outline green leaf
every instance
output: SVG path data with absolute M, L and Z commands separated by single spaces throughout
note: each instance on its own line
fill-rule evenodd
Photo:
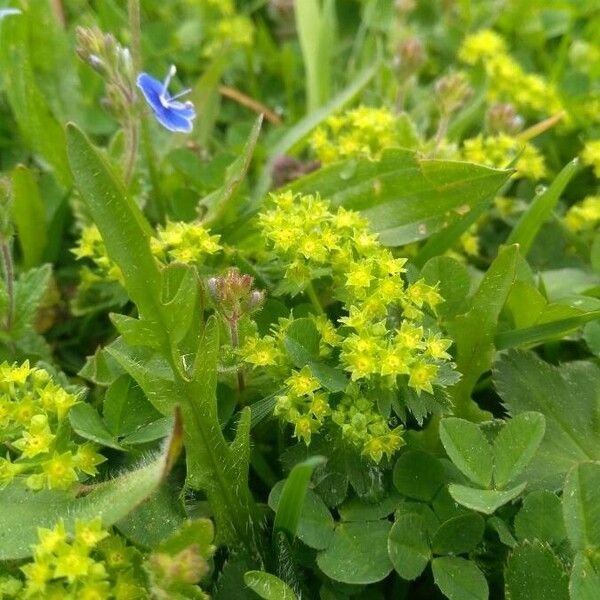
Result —
M 487 524 L 492 530 L 496 532 L 501 543 L 511 548 L 516 547 L 517 541 L 512 534 L 510 529 L 506 522 L 497 516 L 493 516 L 488 519 Z
M 323 457 L 317 456 L 308 459 L 296 465 L 292 470 L 285 482 L 280 496 L 273 526 L 273 532 L 284 531 L 292 538 L 296 536 L 298 525 L 304 502 L 304 497 L 314 469 L 319 465 L 324 464 L 325 460 Z
M 30 10 L 26 10 L 17 18 L 3 19 L 0 24 L 0 35 L 2 39 L 0 46 L 0 71 L 3 81 L 3 90 L 7 97 L 13 114 L 20 130 L 30 146 L 53 170 L 56 179 L 63 188 L 68 188 L 72 184 L 65 151 L 65 138 L 63 129 L 52 112 L 44 94 L 38 86 L 33 69 L 34 62 L 32 54 L 33 37 L 28 29 L 40 26 L 34 21 Z
M 563 511 L 564 521 L 569 539 L 574 549 L 584 551 L 594 551 L 600 547 L 600 463 L 592 462 L 582 462 L 574 467 L 568 474 L 563 492 Z
M 162 454 L 137 469 L 93 486 L 89 493 L 76 495 L 72 492 L 51 490 L 33 491 L 28 489 L 23 482 L 19 480 L 0 491 L 0 560 L 15 560 L 25 558 L 31 555 L 31 546 L 38 541 L 37 529 L 41 527 L 52 528 L 61 517 L 67 529 L 73 531 L 75 520 L 89 520 L 101 516 L 104 527 L 109 527 L 126 516 L 131 511 L 156 491 L 178 456 L 182 440 L 181 422 L 177 420 L 171 437 Z
M 20 336 L 34 329 L 34 322 L 51 280 L 52 270 L 51 265 L 46 264 L 23 273 L 18 279 L 15 286 L 15 317 L 12 326 L 11 334 L 15 337 Z
M 471 416 L 471 413 L 480 413 L 473 405 L 470 396 L 473 388 L 480 376 L 490 368 L 495 354 L 494 340 L 499 316 L 515 279 L 516 275 L 518 252 L 518 246 L 509 246 L 501 250 L 485 275 L 473 297 L 470 311 L 447 324 L 449 332 L 456 342 L 457 350 L 456 362 L 458 371 L 463 375 L 462 379 L 455 385 L 452 393 L 455 404 L 455 413 L 459 416 Z
M 545 417 L 540 413 L 527 411 L 520 414 L 505 422 L 494 443 L 494 482 L 496 488 L 503 488 L 520 474 L 533 458 L 544 436 L 545 430 Z
M 529 252 L 536 236 L 542 226 L 550 217 L 562 193 L 575 174 L 580 170 L 580 161 L 576 158 L 566 165 L 555 178 L 549 187 L 535 197 L 527 209 L 522 215 L 510 234 L 507 244 L 519 244 L 521 253 L 526 256 Z
M 122 440 L 122 444 L 126 446 L 139 444 L 143 444 L 164 438 L 172 426 L 172 418 L 168 417 L 164 417 L 141 427 L 132 433 L 126 436 Z
M 424 239 L 436 232 L 447 227 L 499 188 L 510 173 L 468 163 L 420 158 L 413 150 L 391 149 L 384 152 L 380 161 L 361 159 L 332 164 L 294 182 L 289 188 L 295 192 L 312 193 L 318 192 L 337 206 L 360 211 L 368 219 L 384 245 L 397 246 Z
M 458 557 L 437 557 L 432 562 L 432 569 L 435 583 L 449 600 L 487 600 L 488 596 L 488 587 L 486 579 L 474 562 Z
M 84 402 L 80 402 L 71 408 L 69 412 L 69 419 L 71 426 L 76 433 L 84 438 L 95 442 L 103 446 L 119 450 L 124 450 L 115 440 L 98 413 L 91 405 Z
M 568 579 L 563 566 L 550 547 L 539 542 L 525 543 L 519 544 L 510 554 L 506 562 L 505 581 L 506 594 L 513 600 L 549 600 L 565 600 L 569 599 L 568 590 Z
M 433 553 L 440 555 L 451 555 L 464 554 L 468 553 L 476 547 L 482 539 L 485 527 L 485 521 L 479 514 L 473 513 L 467 513 L 450 519 L 444 522 L 435 533 L 431 542 Z
M 329 545 L 334 529 L 334 521 L 330 511 L 321 498 L 312 489 L 307 489 L 302 507 L 297 529 L 296 535 L 303 543 L 312 548 L 319 550 L 325 549 Z M 276 484 L 272 489 L 269 495 L 268 502 L 270 507 L 275 511 L 277 511 L 282 490 L 285 482 L 281 481 Z
M 406 513 L 398 516 L 389 533 L 388 542 L 388 550 L 389 556 L 395 570 L 404 580 L 415 580 L 424 570 L 431 558 L 431 552 L 429 544 L 426 525 L 422 516 L 414 513 Z
M 597 600 L 600 596 L 600 576 L 593 566 L 588 557 L 584 553 L 580 552 L 575 555 L 569 583 L 569 596 L 571 600 Z
M 345 390 L 349 379 L 341 370 L 325 364 L 319 361 L 319 335 L 313 321 L 307 318 L 301 318 L 293 321 L 286 330 L 284 343 L 289 356 L 295 366 L 300 369 L 308 364 L 312 373 L 322 386 L 333 393 Z
M 460 504 L 473 510 L 487 514 L 492 514 L 499 508 L 518 497 L 526 487 L 526 483 L 523 483 L 511 489 L 501 491 L 476 489 L 458 484 L 450 484 L 448 488 L 451 496 Z
M 525 497 L 522 507 L 516 516 L 514 522 L 515 535 L 521 541 L 526 540 L 530 541 L 537 540 L 553 544 L 557 546 L 566 538 L 566 532 L 563 520 L 561 501 L 556 494 L 546 490 L 536 490 Z
M 502 355 L 495 365 L 494 374 L 495 387 L 509 413 L 513 416 L 526 411 L 535 411 L 544 414 L 546 425 L 546 433 L 534 458 L 522 475 L 522 479 L 527 480 L 530 487 L 542 487 L 548 489 L 557 489 L 562 487 L 565 475 L 574 465 L 587 460 L 600 460 L 600 426 L 598 422 L 598 397 L 600 393 L 600 368 L 591 362 L 572 362 L 556 367 L 548 364 L 533 353 L 512 350 Z
M 161 279 L 158 267 L 150 249 L 151 228 L 135 202 L 126 194 L 122 185 L 104 158 L 90 143 L 86 136 L 74 124 L 69 124 L 67 130 L 67 145 L 69 159 L 75 182 L 81 193 L 83 199 L 101 233 L 109 255 L 119 266 L 124 276 L 127 290 L 142 316 L 150 321 L 161 321 L 163 317 L 159 299 L 157 295 L 161 289 Z
M 221 219 L 228 211 L 235 196 L 235 193 L 244 179 L 250 166 L 262 126 L 263 118 L 262 113 L 255 121 L 252 129 L 241 153 L 227 168 L 225 181 L 223 186 L 206 196 L 199 203 L 198 208 L 199 212 L 206 211 L 203 217 L 203 223 L 209 226 L 212 224 L 218 224 Z
M 181 525 L 177 530 L 172 533 L 157 546 L 156 551 L 174 556 L 192 545 L 197 545 L 200 555 L 205 558 L 210 557 L 214 552 L 215 548 L 213 544 L 214 538 L 214 526 L 211 520 L 204 518 L 188 520 Z
M 484 487 L 489 486 L 492 480 L 493 462 L 493 455 L 492 448 L 479 427 L 475 424 L 462 419 L 452 417 L 441 420 L 439 428 L 440 438 L 448 455 L 454 464 L 459 468 L 461 472 L 474 482 Z
M 389 516 L 396 510 L 402 501 L 400 496 L 397 493 L 393 492 L 374 502 L 354 497 L 346 501 L 340 506 L 337 509 L 341 519 L 346 522 L 353 521 L 372 521 L 381 519 Z
M 392 567 L 387 548 L 387 538 L 392 525 L 387 521 L 372 521 L 368 522 L 360 522 L 342 523 L 336 528 L 331 542 L 328 548 L 317 555 L 317 564 L 326 576 L 336 581 L 349 584 L 366 584 L 375 583 L 385 578 L 391 571 Z
M 154 493 L 122 519 L 116 523 L 117 529 L 131 541 L 145 548 L 156 548 L 160 542 L 166 539 L 186 522 L 186 515 L 183 505 L 183 501 L 179 498 L 180 490 L 168 478 Z
M 244 583 L 257 594 L 261 598 L 265 600 L 297 600 L 297 596 L 287 584 L 277 577 L 268 573 L 260 571 L 249 571 L 244 574 Z
M 446 482 L 445 472 L 442 464 L 438 459 L 427 453 L 419 450 L 408 450 L 399 457 L 395 465 L 393 473 L 393 481 L 397 490 L 405 496 L 426 502 L 430 502 Z
M 129 375 L 122 375 L 110 384 L 106 392 L 103 403 L 103 416 L 106 426 L 114 437 L 128 436 L 161 417 L 148 401 L 139 385 L 135 383 Z
M 47 240 L 46 212 L 37 183 L 30 169 L 20 165 L 12 171 L 12 186 L 14 198 L 12 209 L 12 216 L 16 227 L 23 263 L 23 269 L 28 270 L 38 265 L 43 261 Z
M 335 3 L 331 0 L 306 0 L 299 3 L 294 4 L 295 20 L 297 32 L 305 68 L 307 101 L 307 113 L 311 113 L 326 102 L 329 98 L 331 85 L 331 66 L 335 35 Z
M 470 291 L 471 279 L 465 266 L 456 260 L 447 256 L 437 256 L 428 261 L 422 269 L 421 275 L 429 285 L 439 284 L 439 291 L 445 301 L 437 309 L 438 314 L 444 319 L 448 319 L 463 313 L 467 310 L 467 297 Z

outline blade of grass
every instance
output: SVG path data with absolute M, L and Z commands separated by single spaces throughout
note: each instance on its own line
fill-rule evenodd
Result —
M 522 255 L 527 255 L 541 227 L 550 217 L 563 191 L 580 168 L 580 161 L 576 158 L 565 166 L 547 189 L 535 197 L 512 231 L 506 244 L 519 244 Z

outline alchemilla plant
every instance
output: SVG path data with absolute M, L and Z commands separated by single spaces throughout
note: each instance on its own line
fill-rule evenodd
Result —
M 8 599 L 137 600 L 397 600 L 584 600 L 600 598 L 600 535 L 595 524 L 600 497 L 600 365 L 600 11 L 598 2 L 435 0 L 190 0 L 90 3 L 77 0 L 0 0 L 0 597 Z

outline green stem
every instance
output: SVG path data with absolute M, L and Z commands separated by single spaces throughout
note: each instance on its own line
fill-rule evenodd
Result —
M 138 143 L 138 125 L 135 119 L 131 119 L 126 132 L 126 145 L 124 173 L 124 180 L 127 188 L 129 186 L 134 170 L 137 155 Z
M 7 331 L 11 331 L 14 318 L 15 303 L 14 292 L 14 269 L 11 249 L 9 240 L 3 239 L 0 244 L 0 250 L 5 278 L 7 297 L 8 301 L 5 327 Z
M 142 64 L 141 59 L 141 28 L 140 5 L 139 0 L 128 0 L 128 14 L 131 39 L 131 51 L 133 67 L 136 74 L 140 72 Z
M 313 306 L 318 314 L 326 314 L 319 300 L 314 288 L 312 280 L 305 289 L 306 292 Z
M 228 324 L 230 333 L 231 344 L 233 348 L 239 348 L 239 332 L 238 328 L 239 316 L 235 314 L 231 319 L 227 319 Z M 245 381 L 243 369 L 241 366 L 238 369 L 237 374 L 238 392 L 241 394 L 245 389 Z

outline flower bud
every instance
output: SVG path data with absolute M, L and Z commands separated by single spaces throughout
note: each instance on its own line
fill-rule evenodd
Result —
M 425 62 L 426 56 L 423 44 L 419 38 L 408 38 L 398 45 L 394 59 L 394 67 L 400 80 L 405 80 L 418 72 Z
M 254 279 L 250 276 L 245 274 L 241 274 L 238 269 L 232 268 L 227 271 L 225 275 L 218 277 L 212 277 L 207 280 L 207 285 L 208 291 L 217 311 L 223 315 L 227 320 L 238 320 L 243 314 L 247 314 L 258 309 L 264 300 L 264 292 L 252 289 Z
M 514 135 L 523 127 L 524 121 L 522 117 L 516 113 L 514 106 L 508 103 L 497 103 L 489 108 L 486 115 L 486 124 L 487 128 L 491 134 L 505 133 L 510 135 Z
M 444 114 L 451 114 L 460 108 L 472 94 L 473 90 L 469 85 L 465 77 L 462 73 L 453 73 L 441 78 L 435 83 L 434 90 L 440 105 L 440 111 Z

